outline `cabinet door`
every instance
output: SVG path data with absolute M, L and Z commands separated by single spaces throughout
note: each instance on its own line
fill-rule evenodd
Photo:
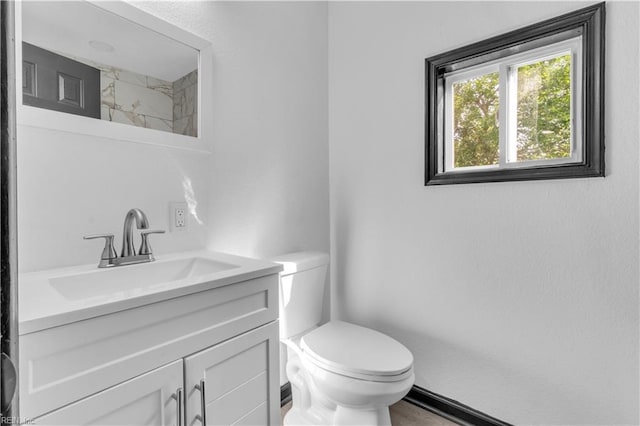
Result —
M 185 359 L 186 425 L 266 425 L 280 425 L 278 359 L 278 325 L 276 321 L 200 352 Z
M 168 425 L 179 426 L 178 416 L 181 410 L 178 409 L 178 398 L 182 396 L 183 364 L 180 360 L 164 366 L 69 405 L 34 420 L 36 425 L 128 425 L 133 426 L 146 425 L 163 426 Z

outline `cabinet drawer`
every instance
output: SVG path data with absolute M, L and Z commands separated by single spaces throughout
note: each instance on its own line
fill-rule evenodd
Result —
M 93 425 L 178 426 L 178 394 L 177 390 L 183 386 L 183 364 L 181 359 L 170 364 L 152 371 L 48 414 L 35 420 L 35 424 L 40 426 L 49 425 Z
M 107 388 L 160 366 L 272 321 L 278 317 L 278 274 L 255 279 L 82 321 L 21 336 L 20 343 L 20 401 L 21 415 L 33 418 Z

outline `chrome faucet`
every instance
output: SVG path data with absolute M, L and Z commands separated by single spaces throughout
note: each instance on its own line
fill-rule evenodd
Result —
M 113 245 L 113 234 L 104 234 L 88 235 L 83 238 L 87 239 L 105 238 L 105 244 L 98 267 L 102 268 L 118 266 L 155 261 L 148 239 L 149 234 L 160 233 L 164 233 L 164 230 L 149 230 L 148 220 L 143 211 L 137 208 L 130 209 L 125 217 L 123 233 L 123 244 L 120 257 L 118 257 Z M 137 229 L 142 229 L 141 234 L 142 241 L 138 253 L 135 252 L 132 233 L 133 225 L 135 219 Z
M 137 229 L 148 229 L 148 220 L 143 211 L 138 208 L 134 208 L 129 210 L 125 217 L 123 233 L 123 239 L 121 257 L 135 256 L 134 246 L 133 245 L 132 228 L 134 217 L 135 219 Z

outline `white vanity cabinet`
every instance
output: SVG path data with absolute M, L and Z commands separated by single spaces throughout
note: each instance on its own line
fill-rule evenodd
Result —
M 278 274 L 271 274 L 211 289 L 20 335 L 20 415 L 33 420 L 36 425 L 85 425 L 202 425 L 203 409 L 207 425 L 270 425 L 279 423 L 278 336 Z

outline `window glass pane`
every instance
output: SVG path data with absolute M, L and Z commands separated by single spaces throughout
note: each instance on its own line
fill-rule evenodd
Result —
M 452 84 L 453 98 L 453 163 L 455 168 L 462 167 L 495 165 L 499 164 L 499 120 L 498 116 L 499 102 L 499 72 L 494 72 L 458 82 Z
M 517 161 L 540 160 L 547 159 L 566 158 L 571 156 L 571 54 L 567 54 L 557 57 L 517 67 Z

